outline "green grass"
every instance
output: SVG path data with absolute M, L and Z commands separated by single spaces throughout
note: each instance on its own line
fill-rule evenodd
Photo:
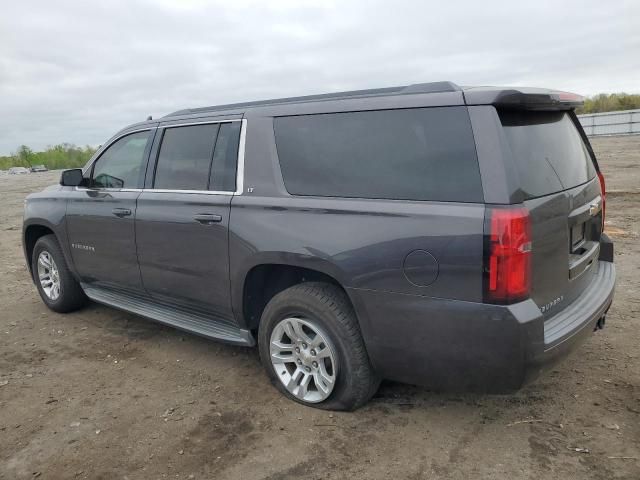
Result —
M 8 156 L 0 156 L 0 170 L 5 170 L 15 166 L 25 167 L 27 168 L 37 165 L 44 165 L 49 169 L 63 169 L 83 167 L 95 152 L 95 148 L 88 146 L 84 148 L 65 143 L 63 144 L 52 146 L 41 152 L 34 152 L 27 146 L 21 146 L 16 153 Z

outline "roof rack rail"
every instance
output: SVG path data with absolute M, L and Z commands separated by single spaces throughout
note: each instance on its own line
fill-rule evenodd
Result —
M 166 115 L 164 118 L 197 113 L 201 113 L 249 107 L 254 107 L 294 103 L 341 99 L 353 97 L 363 97 L 387 95 L 418 94 L 462 91 L 460 87 L 454 83 L 449 81 L 434 82 L 415 84 L 404 86 L 349 91 L 293 97 L 221 105 L 186 109 L 179 110 Z

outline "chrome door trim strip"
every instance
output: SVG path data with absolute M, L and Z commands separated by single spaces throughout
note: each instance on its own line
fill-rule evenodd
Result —
M 142 192 L 144 189 L 136 188 L 124 188 L 120 189 L 116 188 L 95 188 L 79 187 L 74 187 L 76 191 L 84 191 L 107 192 Z
M 227 191 L 220 191 L 198 190 L 190 190 L 168 189 L 142 189 L 141 192 L 146 193 L 166 193 L 189 194 L 194 194 L 217 195 L 228 195 L 230 196 L 235 195 L 235 192 Z
M 236 195 L 236 192 L 226 191 L 193 190 L 163 189 L 150 189 L 128 188 L 119 189 L 115 188 L 95 188 L 77 187 L 76 185 L 75 190 L 78 191 L 113 192 L 134 192 L 143 193 L 141 192 L 150 193 L 167 193 L 190 194 L 222 195 L 229 195 L 231 196 Z

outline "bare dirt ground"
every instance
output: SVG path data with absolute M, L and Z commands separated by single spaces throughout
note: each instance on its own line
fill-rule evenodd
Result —
M 354 413 L 329 413 L 303 407 L 285 399 L 270 386 L 255 351 L 222 345 L 158 325 L 97 304 L 67 316 L 47 311 L 29 279 L 22 255 L 20 235 L 23 197 L 57 180 L 58 173 L 0 176 L 0 479 L 54 478 L 144 479 L 167 478 L 223 479 L 426 478 L 640 479 L 640 136 L 597 139 L 593 142 L 608 180 L 607 229 L 616 242 L 616 260 L 619 274 L 616 300 L 609 314 L 606 329 L 593 335 L 582 347 L 552 371 L 517 394 L 508 396 L 434 394 L 418 387 L 386 383 L 368 406 Z

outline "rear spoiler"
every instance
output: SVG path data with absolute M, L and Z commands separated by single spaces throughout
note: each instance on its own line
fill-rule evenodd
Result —
M 584 97 L 573 93 L 552 90 L 528 88 L 516 89 L 474 88 L 463 90 L 466 105 L 492 105 L 504 108 L 512 108 L 532 110 L 571 110 L 584 105 Z

